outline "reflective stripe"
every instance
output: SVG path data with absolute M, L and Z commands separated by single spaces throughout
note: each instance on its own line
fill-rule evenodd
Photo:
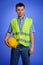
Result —
M 17 35 L 21 33 L 19 32 L 15 32 L 17 33 L 13 33 L 13 35 Z
M 26 42 L 29 43 L 32 41 L 21 39 L 17 39 L 18 42 L 19 40 L 26 43 Z
M 17 33 L 13 33 L 13 35 L 23 34 L 24 35 L 29 36 L 30 34 L 23 32 L 15 32 Z

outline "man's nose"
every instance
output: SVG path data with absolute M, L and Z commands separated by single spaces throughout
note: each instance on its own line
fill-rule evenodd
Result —
M 18 12 L 21 13 L 21 12 L 22 11 Z

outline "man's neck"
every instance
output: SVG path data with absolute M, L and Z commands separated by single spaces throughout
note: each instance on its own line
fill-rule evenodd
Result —
M 24 15 L 22 16 L 18 16 L 20 19 L 24 17 Z

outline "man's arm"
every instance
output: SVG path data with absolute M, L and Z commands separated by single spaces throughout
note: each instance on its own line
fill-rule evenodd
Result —
M 35 31 L 33 23 L 30 29 L 30 33 L 31 43 L 30 54 L 33 54 L 34 50 L 34 33 Z
M 7 32 L 5 36 L 5 40 L 4 38 L 5 43 L 9 46 L 7 40 L 10 36 L 10 35 L 12 31 L 11 26 L 10 24 Z
M 34 33 L 31 33 L 30 36 L 32 45 L 31 46 L 30 50 L 30 54 L 33 54 L 34 50 Z

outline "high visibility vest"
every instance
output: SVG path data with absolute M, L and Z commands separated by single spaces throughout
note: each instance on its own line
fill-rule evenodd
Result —
M 23 24 L 21 32 L 20 33 L 20 29 L 18 23 L 18 19 L 16 18 L 12 19 L 10 23 L 12 28 L 13 37 L 17 39 L 19 45 L 20 44 L 21 44 L 25 46 L 30 46 L 30 41 L 31 43 L 30 36 L 30 28 L 32 24 L 32 20 L 33 19 L 29 18 L 26 17 L 24 21 L 24 24 Z

